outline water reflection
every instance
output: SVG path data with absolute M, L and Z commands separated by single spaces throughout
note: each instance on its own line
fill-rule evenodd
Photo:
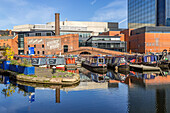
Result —
M 124 73 L 119 72 L 115 72 L 112 70 L 108 70 L 107 74 L 102 74 L 91 72 L 83 68 L 79 69 L 67 69 L 68 72 L 79 73 L 81 80 L 80 84 L 78 84 L 71 86 L 52 85 L 27 83 L 25 82 L 11 80 L 8 76 L 0 76 L 0 88 L 1 92 L 0 99 L 0 112 L 5 112 L 2 110 L 2 106 L 14 112 L 20 113 L 27 112 L 57 112 L 55 111 L 62 112 L 105 112 L 105 113 L 109 112 L 125 113 L 123 112 L 136 113 L 153 113 L 151 112 L 163 113 L 170 112 L 170 97 L 169 99 L 170 91 L 170 75 L 169 71 L 159 72 L 144 72 L 144 73 L 132 71 Z M 29 106 L 29 109 L 25 107 L 20 106 Z M 59 102 L 61 104 L 55 104 Z M 106 105 L 108 107 L 102 107 Z M 23 105 L 19 104 L 22 103 Z
M 60 89 L 69 88 L 73 88 L 77 86 L 78 84 L 71 86 L 67 86 L 55 85 L 51 85 L 39 84 L 31 83 L 23 82 L 10 79 L 12 80 L 10 80 L 9 76 L 4 76 L 0 75 L 0 83 L 5 85 L 1 92 L 1 93 L 6 97 L 4 98 L 13 96 L 13 93 L 18 92 L 16 93 L 21 94 L 25 97 L 28 97 L 28 102 L 31 103 L 35 101 L 35 93 L 36 95 L 35 90 L 36 88 L 41 89 L 48 88 L 55 89 L 55 93 L 56 101 L 54 102 L 59 103 L 60 103 Z

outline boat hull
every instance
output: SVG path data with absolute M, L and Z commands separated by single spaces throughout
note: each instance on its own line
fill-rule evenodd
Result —
M 167 63 L 161 63 L 163 64 L 158 64 L 158 67 L 160 67 L 162 69 L 169 69 L 169 64 Z M 155 67 L 157 66 L 157 64 L 143 64 L 143 65 Z
M 111 69 L 115 70 L 116 71 L 122 72 L 129 71 L 130 70 L 130 66 L 128 65 L 118 65 L 120 66 L 114 65 L 108 65 L 108 68 Z
M 141 72 L 146 71 L 160 71 L 160 67 L 156 67 L 143 65 L 139 65 L 131 64 L 130 66 L 130 70 L 143 71 Z
M 82 63 L 82 67 L 83 67 L 93 72 L 99 73 L 104 74 L 102 73 L 107 73 L 107 66 L 92 66 L 88 64 L 84 63 Z

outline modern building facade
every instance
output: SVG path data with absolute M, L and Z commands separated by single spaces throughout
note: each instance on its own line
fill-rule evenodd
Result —
M 85 41 L 92 36 L 97 36 L 102 32 L 106 32 L 110 30 L 117 30 L 118 28 L 118 23 L 112 22 L 90 22 L 74 21 L 69 21 L 65 20 L 67 21 L 60 21 L 60 35 L 73 34 L 79 34 L 79 46 L 85 46 Z M 44 31 L 42 30 L 49 31 L 53 31 L 55 34 L 55 22 L 50 22 L 44 25 L 42 24 L 29 25 L 31 24 L 24 25 L 14 26 L 13 31 L 20 32 L 37 31 Z
M 111 50 L 123 52 L 126 52 L 126 43 L 125 41 L 121 41 L 120 36 L 106 36 L 102 35 L 104 36 L 93 36 L 89 38 L 86 42 L 86 46 L 98 48 Z
M 133 29 L 142 27 L 147 26 L 170 26 L 170 0 L 128 0 L 128 27 L 129 29 Z

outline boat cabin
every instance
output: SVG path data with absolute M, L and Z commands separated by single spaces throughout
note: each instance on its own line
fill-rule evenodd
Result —
M 114 57 L 107 59 L 107 64 L 112 65 L 121 65 L 119 64 L 124 65 L 126 64 L 124 63 L 128 63 L 127 62 L 124 56 L 116 56 L 118 57 Z
M 101 56 L 93 56 L 90 60 L 90 64 L 92 65 L 99 66 L 104 66 L 102 65 L 106 66 L 105 58 Z

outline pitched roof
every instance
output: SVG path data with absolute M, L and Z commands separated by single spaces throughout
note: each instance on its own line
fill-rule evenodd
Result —
M 12 39 L 16 36 L 0 36 L 0 40 L 5 39 Z

